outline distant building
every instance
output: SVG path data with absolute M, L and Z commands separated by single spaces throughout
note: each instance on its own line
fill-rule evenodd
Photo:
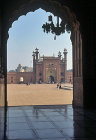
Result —
M 33 72 L 33 68 L 31 67 L 24 66 L 24 68 L 23 66 L 24 72 Z
M 44 54 L 41 58 L 38 50 L 36 47 L 35 52 L 34 50 L 32 57 L 33 55 L 33 70 L 32 67 L 25 67 L 27 66 L 23 67 L 20 63 L 18 66 L 16 70 L 16 72 L 8 72 L 7 75 L 7 82 L 8 84 L 12 83 L 17 84 L 15 83 L 20 83 L 22 80 L 22 83 L 29 83 L 27 82 L 34 83 L 50 83 L 65 82 L 63 83 L 68 82 L 72 82 L 73 80 L 72 71 L 67 71 L 67 53 L 68 53 L 66 49 L 64 49 L 63 56 L 63 58 L 60 57 L 62 56 L 60 51 L 59 50 L 58 57 L 52 56 L 44 56 Z
M 19 64 L 16 70 L 16 72 L 24 72 L 24 70 L 21 64 Z
M 64 56 L 61 60 L 61 52 L 58 53 L 58 57 L 52 56 L 43 56 L 39 58 L 38 53 L 39 55 L 39 52 L 37 48 L 36 48 L 34 53 L 33 51 L 33 67 L 34 79 L 34 83 L 38 83 L 42 82 L 47 83 L 53 83 L 62 82 L 66 82 L 67 66 L 67 51 L 65 48 L 63 53 L 64 55 Z
M 33 68 L 31 67 L 25 66 L 21 66 L 23 65 L 19 64 L 16 70 L 16 72 L 33 72 Z M 12 72 L 14 72 L 13 70 Z

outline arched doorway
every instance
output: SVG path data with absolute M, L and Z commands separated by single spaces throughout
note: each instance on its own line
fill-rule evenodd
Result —
M 57 80 L 57 73 L 55 69 L 51 69 L 49 68 L 46 72 L 46 82 L 49 83 L 55 82 L 56 84 Z
M 73 47 L 72 46 L 73 52 L 73 86 L 74 90 L 73 95 L 73 104 L 77 106 L 83 106 L 83 94 L 82 71 L 82 39 L 81 34 L 79 28 L 80 24 L 79 23 L 76 19 L 76 17 L 70 10 L 67 6 L 63 6 L 59 3 L 57 1 L 49 0 L 51 1 L 43 0 L 36 0 L 38 1 L 33 0 L 26 4 L 26 3 L 21 4 L 19 8 L 18 9 L 14 9 L 7 19 L 6 20 L 7 25 L 4 26 L 6 26 L 4 35 L 6 39 L 5 40 L 3 46 L 5 46 L 4 50 L 2 51 L 5 51 L 5 55 L 6 57 L 8 55 L 6 53 L 7 47 L 8 31 L 10 27 L 11 27 L 13 22 L 18 19 L 19 16 L 27 14 L 30 11 L 34 11 L 39 8 L 41 8 L 45 10 L 46 12 L 49 11 L 55 15 L 60 17 L 61 19 L 65 20 L 65 24 L 67 28 L 68 31 L 71 31 L 71 39 Z M 7 81 L 7 59 L 5 56 L 4 64 L 4 71 L 6 75 L 4 80 Z M 6 105 L 7 107 L 7 85 L 5 88 L 6 93 L 5 97 Z M 7 84 L 5 81 L 5 86 Z
M 82 85 L 82 42 L 81 35 L 79 31 L 79 25 L 76 19 L 72 13 L 70 13 L 70 11 L 68 7 L 62 7 L 59 3 L 55 3 L 51 1 L 49 2 L 48 0 L 48 2 L 46 1 L 42 1 L 38 0 L 38 2 L 37 0 L 35 4 L 35 1 L 32 1 L 27 5 L 28 6 L 26 10 L 25 6 L 26 7 L 26 4 L 21 6 L 23 7 L 18 10 L 13 12 L 11 16 L 12 16 L 12 17 L 8 19 L 9 27 L 7 28 L 8 30 L 11 24 L 12 26 L 12 22 L 16 20 L 20 15 L 25 14 L 29 11 L 33 11 L 37 9 L 39 7 L 43 8 L 46 12 L 47 10 L 50 11 L 51 9 L 52 13 L 57 14 L 56 10 L 59 14 L 60 16 L 61 14 L 61 18 L 65 18 L 62 16 L 66 15 L 65 13 L 67 13 L 68 18 L 67 21 L 68 23 L 68 19 L 73 19 L 69 21 L 69 25 L 68 29 L 69 27 L 71 31 L 71 38 L 73 46 L 73 68 L 74 72 L 73 74 L 74 80 L 73 84 L 74 82 L 74 101 L 73 101 L 75 105 L 82 106 L 83 106 L 83 100 L 82 96 L 83 92 Z M 58 7 L 56 8 L 54 11 L 54 6 Z M 31 2 L 31 4 L 32 5 L 30 9 L 30 4 Z M 70 22 L 71 24 L 71 25 L 73 28 L 70 27 Z M 50 7 L 50 3 L 52 4 L 51 6 L 53 7 Z M 5 41 L 5 45 L 6 47 L 6 43 Z M 59 10 L 59 7 L 60 8 L 60 12 Z M 49 3 L 49 5 L 47 5 L 48 3 Z M 5 33 L 6 35 L 8 34 L 6 33 Z M 49 6 L 48 8 L 46 7 Z M 33 6 L 33 10 L 32 8 Z M 80 88 L 79 87 L 80 84 Z M 80 90 L 78 90 L 79 88 Z M 56 9 L 58 9 L 58 10 L 57 10 Z M 66 16 L 65 17 L 66 19 Z M 7 40 L 7 37 L 6 38 Z M 6 62 L 5 63 L 6 65 Z M 77 92 L 78 91 L 78 94 Z
M 57 95 L 55 91 L 55 95 L 53 91 L 57 89 L 57 82 L 60 83 L 61 81 L 61 76 L 64 80 L 64 75 L 66 74 L 66 69 L 71 68 L 72 68 L 72 44 L 70 38 L 70 33 L 65 32 L 65 34 L 56 37 L 56 40 L 54 40 L 53 34 L 47 35 L 43 32 L 42 27 L 42 26 L 46 21 L 48 19 L 49 15 L 52 15 L 53 23 L 56 18 L 52 13 L 47 13 L 43 10 L 40 7 L 39 9 L 34 12 L 34 13 L 30 12 L 25 16 L 21 16 L 17 21 L 12 24 L 12 28 L 9 31 L 8 47 L 7 52 L 8 63 L 7 67 L 13 69 L 15 72 L 17 76 L 15 84 L 19 84 L 19 78 L 24 76 L 24 80 L 23 84 L 30 82 L 30 77 L 33 76 L 36 81 L 34 79 L 34 83 L 37 84 L 36 90 L 35 88 L 34 90 L 33 83 L 30 84 L 30 89 L 32 92 L 30 93 L 29 89 L 25 92 L 24 87 L 24 85 L 18 85 L 16 89 L 18 90 L 17 93 L 19 92 L 19 95 L 23 94 L 22 93 L 26 93 L 26 96 L 27 97 L 23 96 L 25 105 L 31 105 L 38 104 L 46 105 L 50 103 L 56 105 L 58 102 L 58 105 L 63 104 L 72 104 L 73 96 L 73 89 L 68 92 L 72 92 L 71 96 L 69 97 L 67 95 L 67 102 L 65 102 L 64 98 L 66 90 L 65 92 L 62 88 L 64 92 L 65 93 L 61 95 L 56 98 L 58 99 L 53 102 L 53 96 L 55 100 Z M 7 91 L 8 107 L 11 106 L 16 106 L 16 101 L 18 105 L 22 105 L 22 101 L 20 97 L 17 97 L 14 99 L 14 94 L 12 95 L 13 94 L 16 86 L 13 87 L 15 88 L 9 88 L 10 86 L 11 85 L 7 84 Z M 32 73 L 28 77 L 28 73 L 26 73 L 24 69 L 28 66 L 27 59 L 32 60 L 33 64 L 33 69 Z M 18 40 L 17 43 L 20 39 L 19 35 L 22 36 L 22 42 L 21 47 L 19 47 L 19 43 L 10 44 L 12 39 L 14 36 L 14 40 Z M 35 48 L 33 45 L 36 41 L 38 48 Z M 50 80 L 50 76 L 54 77 L 54 82 L 52 82 L 53 80 Z M 30 94 L 30 103 L 27 99 L 25 103 L 25 98 L 29 99 L 29 94 Z M 21 26 L 20 22 L 26 25 L 24 26 L 22 30 L 22 24 Z M 40 96 L 36 97 L 35 91 L 37 94 L 37 88 L 38 90 L 38 95 Z M 62 87 L 65 86 L 65 85 L 64 81 L 62 81 Z M 69 84 L 69 80 L 67 84 L 66 82 L 66 85 L 71 86 L 73 85 Z M 13 63 L 10 63 L 13 57 L 14 60 Z M 38 17 L 43 17 L 44 14 L 44 19 L 42 19 Z M 17 67 L 14 70 L 14 66 L 19 66 Z M 26 35 L 23 33 L 22 35 L 22 31 L 26 33 Z M 47 81 L 43 81 L 44 79 L 45 77 Z M 22 86 L 22 90 L 18 87 Z M 38 26 L 37 24 L 37 19 L 39 23 Z M 42 82 L 42 85 L 39 85 L 38 84 Z M 44 92 L 43 88 L 47 89 Z M 13 50 L 16 48 L 17 52 Z M 19 61 L 21 64 L 17 65 Z M 9 70 L 8 74 L 10 73 L 11 76 L 11 73 Z M 37 99 L 33 101 L 34 97 L 35 98 Z M 30 20 L 28 20 L 28 17 L 30 17 Z M 43 79 L 41 82 L 39 79 Z M 61 91 L 62 90 L 57 91 L 60 93 Z M 38 100 L 41 98 L 42 96 L 42 100 Z M 11 98 L 13 102 L 13 104 L 12 105 Z M 26 28 L 27 25 L 31 25 L 27 27 Z M 52 94 L 47 94 L 48 92 Z M 42 44 L 46 44 L 47 45 L 42 45 Z M 24 66 L 23 68 L 24 64 L 25 62 L 25 67 Z M 18 99 L 17 102 L 15 99 Z M 59 19 L 60 21 L 61 23 L 61 19 Z M 36 23 L 34 26 L 34 22 Z M 19 30 L 18 32 L 18 28 L 19 26 Z M 42 46 L 41 50 L 40 46 Z M 49 85 L 46 83 L 50 83 Z M 45 100 L 44 96 L 46 96 Z M 27 39 L 30 38 L 31 40 Z M 28 42 L 28 45 L 24 45 L 27 44 Z M 41 32 L 39 30 L 40 28 Z M 36 32 L 31 32 L 34 31 Z M 29 34 L 31 33 L 32 35 Z M 42 41 L 43 43 L 40 42 Z M 22 48 L 22 53 L 21 51 Z M 40 52 L 42 51 L 43 53 Z M 67 55 L 68 52 L 68 57 Z M 71 59 L 68 58 L 70 57 Z M 68 61 L 67 63 L 65 62 Z M 67 66 L 68 63 L 68 68 Z M 55 84 L 50 84 L 53 83 Z M 39 92 L 42 91 L 41 93 Z
M 54 83 L 54 77 L 51 75 L 50 74 L 49 81 L 50 83 Z
M 79 97 L 83 100 L 85 105 L 87 105 L 87 107 L 96 107 L 95 98 L 95 92 L 91 94 L 90 95 L 93 86 L 93 89 L 95 89 L 95 79 L 96 75 L 95 71 L 95 50 L 96 39 L 94 38 L 95 36 L 95 23 L 96 19 L 95 12 L 96 11 L 95 4 L 94 2 L 83 1 L 79 1 L 77 2 L 72 0 L 66 1 L 60 0 L 60 4 L 65 4 L 74 9 L 75 13 L 78 14 L 78 18 L 82 24 L 83 42 L 83 80 L 81 74 L 78 79 L 77 75 L 78 74 L 74 75 L 76 81 L 76 79 L 78 80 L 77 83 L 75 83 L 75 91 L 77 90 L 78 91 L 77 96 L 75 94 L 74 99 L 76 96 L 75 103 L 77 102 Z M 30 0 L 30 6 L 28 6 L 28 1 L 23 0 L 17 1 L 8 1 L 10 0 L 6 1 L 6 6 L 4 3 L 3 7 L 2 5 L 3 11 L 1 11 L 3 15 L 3 19 L 0 15 L 1 18 L 0 23 L 0 33 L 2 36 L 1 40 L 0 41 L 0 68 L 2 68 L 2 70 L 0 69 L 3 76 L 2 75 L 2 79 L 0 76 L 0 83 L 4 83 L 2 85 L 4 86 L 4 84 L 6 85 L 6 45 L 8 36 L 7 32 L 9 27 L 8 28 L 9 18 L 11 23 L 11 17 L 13 17 L 12 14 L 15 10 L 15 14 L 19 16 L 18 17 L 24 13 L 29 9 L 31 9 L 31 2 L 35 2 L 32 0 Z M 0 93 L 3 98 L 4 99 L 0 102 L 6 104 L 5 102 L 7 97 L 6 98 L 5 90 L 6 92 L 6 88 L 5 86 L 3 92 Z M 82 83 L 83 81 L 84 89 L 84 95 L 83 94 L 83 90 Z M 28 8 L 24 8 L 25 5 L 26 3 L 29 8 Z M 2 121 L 1 127 L 3 123 L 4 122 L 3 117 L 1 123 Z M 3 136 L 0 132 L 0 137 L 2 140 L 2 136 Z M 15 17 L 14 19 L 14 20 L 12 18 L 12 22 L 15 21 Z M 91 88 L 90 84 L 94 84 L 93 85 Z M 90 12 L 90 13 L 87 17 L 86 15 Z M 57 2 L 57 0 L 54 0 L 54 2 Z M 77 105 L 80 105 L 80 103 L 77 103 Z M 38 5 L 40 4 L 36 1 Z M 22 12 L 22 8 L 24 12 Z M 79 85 L 81 85 L 82 86 L 77 86 Z M 79 89 L 81 90 L 79 91 L 78 89 Z M 84 100 L 83 97 L 83 95 L 84 96 Z M 91 51 L 90 49 L 91 46 Z M 4 79 L 5 76 L 5 81 Z M 3 106 L 2 109 L 3 111 Z M 49 2 L 51 2 L 50 0 Z M 27 9 L 25 10 L 23 9 Z M 1 29 L 2 27 L 2 31 Z M 78 87 L 77 89 L 76 87 Z M 0 110 L 1 112 L 1 108 Z M 50 5 L 51 7 L 51 4 Z M 21 10 L 18 10 L 19 9 Z M 62 12 L 62 9 L 61 10 Z M 77 68 L 77 65 L 76 66 Z M 80 83 L 82 84 L 79 84 Z M 76 114 L 77 116 L 77 113 Z
M 54 15 L 59 16 L 63 21 L 64 19 L 64 25 L 66 26 L 66 30 L 69 31 L 71 31 L 71 37 L 70 37 L 72 42 L 73 58 L 73 104 L 79 106 L 83 106 L 83 91 L 82 74 L 82 39 L 81 34 L 79 29 L 80 25 L 78 21 L 76 20 L 76 16 L 70 10 L 67 6 L 63 6 L 58 2 L 52 1 L 48 1 L 42 0 L 44 1 L 39 0 L 35 1 L 33 0 L 26 4 L 22 5 L 21 6 L 18 10 L 14 10 L 14 12 L 10 16 L 8 20 L 8 24 L 7 29 L 8 29 L 8 31 L 12 24 L 19 16 L 24 15 L 30 11 L 34 11 L 39 8 L 41 8 L 45 10 L 45 11 L 49 11 L 53 13 Z M 7 31 L 6 36 L 8 33 Z M 51 3 L 51 7 L 50 5 Z

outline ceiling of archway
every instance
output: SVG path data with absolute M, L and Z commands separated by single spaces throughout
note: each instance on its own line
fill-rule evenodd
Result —
M 26 2 L 28 3 L 24 3 L 19 6 L 18 9 L 14 9 L 14 10 L 10 15 L 9 19 L 8 28 L 10 28 L 11 27 L 13 22 L 19 18 L 20 16 L 25 15 L 29 12 L 33 12 L 38 9 L 41 8 L 47 12 L 50 12 L 54 14 L 54 16 L 56 16 L 60 17 L 65 24 L 67 28 L 66 30 L 69 31 L 71 31 L 78 22 L 77 22 L 75 14 L 71 12 L 69 8 L 67 6 L 63 6 L 58 2 L 56 0 L 52 1 L 54 0 L 30 0 L 28 1 Z

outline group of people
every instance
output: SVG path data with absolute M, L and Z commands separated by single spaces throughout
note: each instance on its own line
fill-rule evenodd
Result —
M 61 83 L 57 83 L 57 88 L 60 89 L 61 89 Z
M 29 82 L 27 83 L 26 84 L 26 85 L 30 85 L 30 82 Z

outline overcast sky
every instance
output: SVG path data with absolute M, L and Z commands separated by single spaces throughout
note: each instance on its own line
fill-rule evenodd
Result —
M 9 29 L 9 38 L 7 44 L 7 69 L 9 70 L 16 69 L 18 65 L 18 64 L 22 64 L 24 66 L 33 66 L 32 59 L 32 52 L 35 50 L 36 46 L 39 50 L 41 57 L 42 55 L 49 56 L 53 56 L 53 55 L 57 56 L 59 51 L 61 51 L 63 57 L 63 52 L 65 47 L 66 48 L 68 52 L 68 56 L 67 57 L 68 61 L 67 65 L 67 69 L 71 69 L 72 67 L 72 44 L 70 38 L 70 34 L 67 33 L 67 32 L 61 35 L 56 37 L 56 40 L 54 40 L 54 34 L 49 33 L 49 34 L 44 33 L 42 27 L 42 25 L 46 22 L 48 22 L 48 16 L 51 15 L 54 19 L 54 24 L 56 24 L 56 21 L 57 17 L 53 17 L 55 16 L 51 13 L 43 11 L 45 10 L 39 9 L 34 12 L 30 12 L 25 16 L 21 16 L 17 21 L 13 22 L 12 26 L 13 27 Z

